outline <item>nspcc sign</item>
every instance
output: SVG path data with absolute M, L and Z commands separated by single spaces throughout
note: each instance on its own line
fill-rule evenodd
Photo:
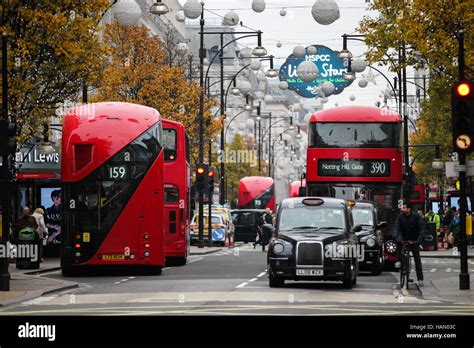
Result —
M 332 82 L 336 88 L 332 94 L 338 94 L 342 92 L 345 87 L 349 86 L 353 82 L 344 80 L 342 76 L 347 71 L 348 59 L 342 59 L 337 56 L 338 51 L 333 51 L 328 47 L 320 45 L 314 45 L 317 49 L 316 55 L 306 55 L 300 59 L 290 55 L 280 69 L 279 75 L 280 81 L 286 81 L 288 84 L 288 89 L 293 90 L 301 96 L 307 98 L 313 98 L 317 96 L 317 91 L 316 87 L 327 81 Z M 315 63 L 319 71 L 318 76 L 315 81 L 309 83 L 305 82 L 298 78 L 296 71 L 299 64 L 306 60 L 311 61 Z

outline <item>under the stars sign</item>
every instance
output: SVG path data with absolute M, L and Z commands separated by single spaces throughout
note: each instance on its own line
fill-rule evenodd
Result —
M 354 81 L 347 81 L 343 79 L 343 74 L 347 71 L 348 63 L 348 59 L 342 59 L 337 56 L 338 51 L 333 51 L 328 47 L 320 45 L 314 45 L 317 49 L 316 54 L 312 55 L 307 54 L 303 57 L 297 58 L 291 54 L 280 68 L 279 75 L 280 81 L 286 81 L 288 84 L 288 89 L 294 91 L 301 96 L 307 98 L 313 98 L 319 96 L 320 92 L 317 87 L 327 81 L 332 82 L 336 88 L 332 94 L 338 94 L 342 92 L 344 88 L 350 85 Z M 296 71 L 299 64 L 307 59 L 315 63 L 318 69 L 318 77 L 313 81 L 309 83 L 305 82 L 298 78 Z

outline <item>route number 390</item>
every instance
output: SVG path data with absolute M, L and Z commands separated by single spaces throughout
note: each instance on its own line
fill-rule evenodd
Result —
M 386 164 L 382 162 L 373 162 L 371 166 L 370 174 L 384 174 L 386 170 Z

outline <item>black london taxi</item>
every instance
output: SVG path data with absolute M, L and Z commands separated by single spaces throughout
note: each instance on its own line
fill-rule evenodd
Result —
M 262 209 L 240 209 L 238 210 L 232 210 L 231 213 L 233 223 L 235 227 L 234 238 L 235 242 L 239 241 L 247 243 L 250 242 L 255 242 L 258 232 L 259 222 L 262 218 L 266 211 Z
M 382 271 L 385 262 L 384 253 L 384 240 L 382 230 L 387 226 L 387 222 L 382 222 L 378 223 L 376 206 L 373 202 L 367 201 L 359 201 L 349 200 L 348 203 L 352 216 L 354 224 L 362 226 L 362 230 L 356 233 L 360 243 L 364 249 L 364 258 L 359 262 L 360 270 L 365 271 L 370 271 L 372 275 L 380 275 Z
M 269 229 L 273 234 L 269 246 L 267 261 L 267 268 L 270 287 L 281 287 L 286 280 L 342 281 L 345 288 L 351 288 L 356 284 L 358 272 L 358 260 L 361 256 L 358 239 L 355 233 L 361 231 L 361 226 L 354 226 L 348 204 L 342 199 L 319 197 L 300 197 L 284 199 L 281 203 L 277 215 L 276 226 L 264 225 L 264 229 Z

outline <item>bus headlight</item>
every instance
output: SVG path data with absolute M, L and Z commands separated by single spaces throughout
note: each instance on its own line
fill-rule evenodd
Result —
M 274 253 L 277 254 L 281 254 L 284 250 L 285 249 L 283 244 L 281 243 L 275 243 L 273 249 Z

